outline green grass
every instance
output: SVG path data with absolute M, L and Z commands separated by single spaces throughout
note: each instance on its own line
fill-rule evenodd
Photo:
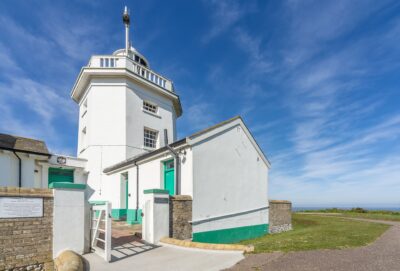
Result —
M 311 211 L 306 211 L 304 212 L 311 213 L 326 213 L 339 214 L 342 216 L 358 218 L 373 219 L 379 220 L 394 221 L 400 221 L 400 212 L 389 211 L 379 210 L 372 210 L 374 211 L 367 210 L 360 208 L 354 208 L 350 210 L 346 210 L 334 208 L 330 208 L 332 209 L 315 210 Z
M 323 249 L 339 249 L 366 245 L 372 242 L 384 232 L 388 229 L 389 225 L 350 220 L 343 218 L 328 216 L 322 216 L 302 214 L 298 214 L 294 213 L 292 218 L 293 230 L 288 232 L 263 236 L 259 238 L 243 241 L 240 243 L 247 245 L 254 245 L 255 249 L 254 253 L 258 253 L 280 251 L 286 252 L 293 251 Z

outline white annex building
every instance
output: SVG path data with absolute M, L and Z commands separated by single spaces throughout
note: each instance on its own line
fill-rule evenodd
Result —
M 142 213 L 144 202 L 144 190 L 155 189 L 167 190 L 170 195 L 190 195 L 193 200 L 192 218 L 193 240 L 203 242 L 229 242 L 241 235 L 244 239 L 262 235 L 268 233 L 268 171 L 271 165 L 240 117 L 235 117 L 177 141 L 176 121 L 183 113 L 181 103 L 172 81 L 152 70 L 149 62 L 145 57 L 129 44 L 129 15 L 125 11 L 124 20 L 126 31 L 125 48 L 116 51 L 110 55 L 96 55 L 91 57 L 87 66 L 82 68 L 72 89 L 71 98 L 79 105 L 79 122 L 77 158 L 49 154 L 43 141 L 43 147 L 30 152 L 11 144 L 0 144 L 0 177 L 2 186 L 4 180 L 8 180 L 7 185 L 34 187 L 46 187 L 52 182 L 87 183 L 87 198 L 92 202 L 110 201 L 112 205 L 112 215 L 114 219 L 125 220 L 131 224 L 142 222 Z M 19 154 L 23 158 L 22 173 L 18 173 Z M 17 140 L 16 136 L 2 135 L 10 140 Z

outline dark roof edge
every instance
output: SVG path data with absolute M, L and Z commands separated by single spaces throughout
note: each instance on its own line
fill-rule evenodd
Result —
M 23 150 L 19 149 L 11 148 L 1 147 L 0 145 L 0 149 L 5 150 L 11 151 L 14 152 L 14 151 L 16 152 L 32 154 L 45 156 L 50 157 L 53 155 L 49 153 L 36 152 L 34 151 Z
M 130 158 L 118 163 L 108 167 L 103 170 L 103 173 L 109 173 L 111 172 L 135 163 L 140 161 L 158 154 L 167 150 L 169 149 L 165 146 L 163 147 L 155 150 L 141 155 Z M 186 143 L 186 137 L 182 139 L 174 142 L 170 144 L 169 145 L 169 146 L 174 147 L 178 147 Z
M 238 119 L 241 119 L 243 123 L 242 117 L 238 115 L 236 116 L 231 118 L 227 120 L 221 122 L 209 127 L 199 131 L 187 137 L 190 139 L 192 139 L 199 136 L 204 134 L 215 129 L 223 126 Z

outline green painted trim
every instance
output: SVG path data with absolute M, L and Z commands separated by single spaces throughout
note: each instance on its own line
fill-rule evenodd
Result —
M 227 244 L 232 243 L 236 243 L 243 240 L 250 239 L 262 236 L 268 233 L 269 224 L 262 224 L 260 225 L 254 225 L 234 228 L 224 229 L 212 231 L 202 232 L 193 233 L 193 242 L 214 243 L 218 243 L 222 244 L 223 243 Z
M 174 163 L 174 159 L 170 159 L 172 160 L 165 161 L 163 164 L 163 168 L 164 184 L 164 189 L 169 191 L 169 195 L 173 196 L 174 194 L 175 196 L 175 168 L 173 167 L 168 169 L 167 166 L 167 164 Z M 171 174 L 172 172 L 172 176 Z
M 160 189 L 147 189 L 142 192 L 145 194 L 153 194 L 151 193 L 158 194 L 169 194 L 169 191 L 168 190 Z
M 104 205 L 108 202 L 106 201 L 89 201 L 90 204 L 97 205 Z
M 59 168 L 49 167 L 48 170 L 48 187 L 51 188 L 50 186 L 51 184 L 56 182 L 69 183 L 74 183 L 74 170 L 72 169 Z
M 136 209 L 128 209 L 127 212 L 127 224 L 142 224 L 142 209 L 138 209 L 138 218 L 139 219 L 135 220 L 136 213 Z
M 111 211 L 111 215 L 113 219 L 120 220 L 124 219 L 125 217 L 126 219 L 127 214 L 126 209 L 112 209 Z
M 59 188 L 76 189 L 85 190 L 86 188 L 86 184 L 81 184 L 65 182 L 54 182 L 48 185 L 50 189 Z

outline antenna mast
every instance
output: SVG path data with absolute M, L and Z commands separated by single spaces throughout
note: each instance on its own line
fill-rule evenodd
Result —
M 125 6 L 124 12 L 122 17 L 124 25 L 125 25 L 125 52 L 128 57 L 129 45 L 129 32 L 130 22 L 130 18 L 127 6 Z

